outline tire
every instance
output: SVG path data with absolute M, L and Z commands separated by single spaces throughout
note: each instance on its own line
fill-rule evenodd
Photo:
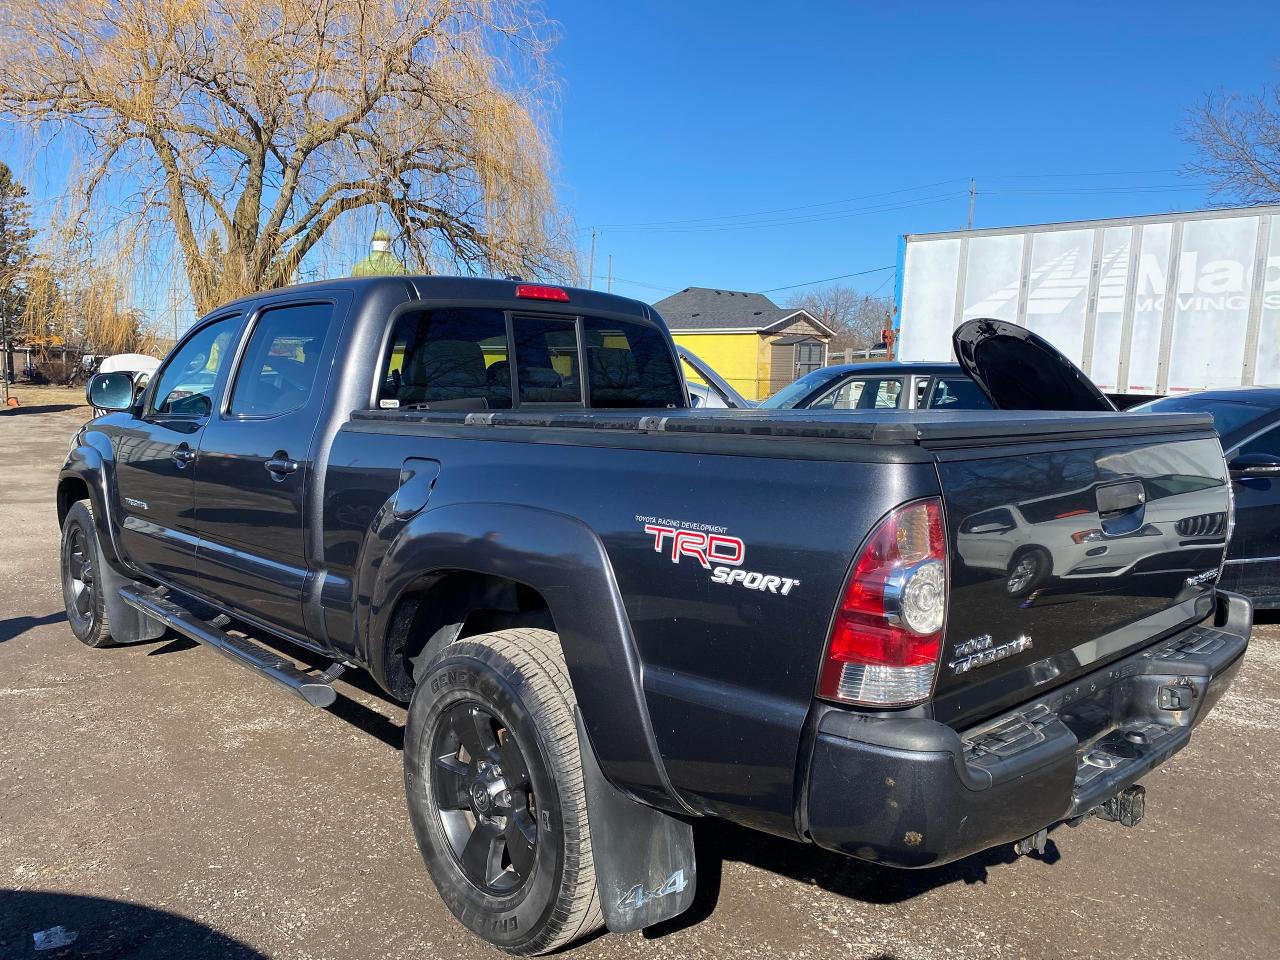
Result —
M 517 628 L 471 637 L 444 648 L 422 674 L 409 706 L 404 756 L 408 808 L 420 851 L 441 898 L 458 919 L 481 938 L 512 954 L 533 955 L 552 951 L 602 927 L 574 712 L 575 700 L 557 636 L 548 630 Z
M 1009 596 L 1017 598 L 1025 597 L 1041 586 L 1048 577 L 1051 570 L 1051 559 L 1041 548 L 1031 548 L 1016 555 L 1010 563 L 1006 583 L 1006 591 Z
M 101 648 L 113 645 L 99 570 L 101 557 L 90 501 L 82 500 L 72 505 L 65 518 L 62 529 L 60 571 L 66 614 L 73 633 L 86 647 Z

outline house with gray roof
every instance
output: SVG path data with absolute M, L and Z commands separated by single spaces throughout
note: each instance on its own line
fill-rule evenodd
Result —
M 835 334 L 831 328 L 802 308 L 780 307 L 764 294 L 702 287 L 690 287 L 654 303 L 654 307 L 665 320 L 676 342 L 698 355 L 748 399 L 763 399 L 797 378 L 827 363 L 827 344 Z

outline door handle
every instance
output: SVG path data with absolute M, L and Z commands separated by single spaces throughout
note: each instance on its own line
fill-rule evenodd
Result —
M 171 458 L 180 469 L 195 460 L 197 456 L 196 451 L 192 450 L 185 442 L 171 452 Z
M 286 457 L 275 457 L 265 462 L 265 467 L 268 472 L 278 479 L 283 479 L 283 475 L 292 474 L 298 470 L 299 464 L 295 461 Z

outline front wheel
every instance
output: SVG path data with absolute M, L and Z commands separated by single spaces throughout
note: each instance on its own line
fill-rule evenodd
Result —
M 420 678 L 409 708 L 404 757 L 407 800 L 417 841 L 435 885 L 446 905 L 473 932 L 506 951 L 527 956 L 554 950 L 601 926 L 571 686 L 556 634 L 542 629 L 511 629 L 469 638 L 446 647 Z
M 105 606 L 105 598 L 100 575 L 101 559 L 95 526 L 89 501 L 81 500 L 72 505 L 64 520 L 61 544 L 61 580 L 68 621 L 75 636 L 87 646 L 98 648 L 111 646 L 113 642 Z
M 1051 562 L 1047 554 L 1038 548 L 1033 548 L 1020 553 L 1011 563 L 1006 584 L 1006 590 L 1009 595 L 1016 598 L 1025 597 L 1041 586 L 1048 577 L 1051 569 Z

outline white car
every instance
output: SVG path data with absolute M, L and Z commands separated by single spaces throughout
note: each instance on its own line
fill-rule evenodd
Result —
M 1052 579 L 1115 578 L 1129 572 L 1136 564 L 1153 555 L 1174 556 L 1183 550 L 1193 551 L 1205 538 L 1225 539 L 1227 514 L 1212 507 L 1220 499 L 1213 488 L 1194 478 L 1172 473 L 1156 480 L 1103 480 L 1072 492 L 990 508 L 970 515 L 959 523 L 956 549 L 965 566 L 1005 571 L 1007 594 L 1023 598 Z M 1109 490 L 1129 498 L 1124 505 L 1108 511 Z M 1188 568 L 1189 575 L 1203 572 Z

